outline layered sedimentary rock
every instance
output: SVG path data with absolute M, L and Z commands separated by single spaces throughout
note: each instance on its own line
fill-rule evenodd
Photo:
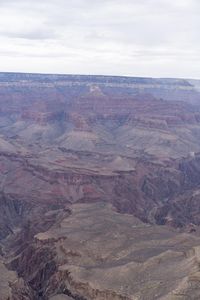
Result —
M 18 234 L 18 238 L 12 244 L 12 258 L 7 257 L 7 265 L 16 269 L 19 275 L 26 279 L 29 285 L 30 292 L 33 296 L 29 299 L 121 299 L 125 300 L 138 299 L 175 299 L 196 299 L 200 298 L 199 245 L 200 239 L 199 234 L 194 235 L 178 232 L 174 229 L 163 226 L 144 224 L 138 219 L 130 215 L 123 215 L 118 213 L 109 205 L 101 203 L 93 204 L 74 204 L 69 211 L 61 214 L 61 211 L 48 212 L 45 216 L 52 214 L 57 215 L 55 222 L 47 231 L 38 233 L 25 245 L 19 240 L 24 231 Z
M 104 299 L 199 299 L 199 269 L 200 179 L 200 102 L 199 81 L 187 80 L 94 76 L 48 75 L 0 73 L 0 238 L 1 242 L 0 255 L 0 267 L 4 276 L 1 277 L 0 300 L 63 299 L 77 299 L 81 300 Z

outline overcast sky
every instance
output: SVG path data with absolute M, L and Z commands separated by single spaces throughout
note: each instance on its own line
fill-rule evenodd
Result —
M 200 78 L 200 0 L 0 0 L 0 71 L 9 71 L 55 73 L 100 74 L 163 77 L 177 77 Z

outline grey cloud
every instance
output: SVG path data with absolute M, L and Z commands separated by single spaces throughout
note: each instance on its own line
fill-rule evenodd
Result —
M 86 0 L 34 0 L 0 0 L 0 12 L 3 17 L 0 20 L 0 37 L 2 41 L 0 48 L 0 61 L 5 52 L 11 58 L 15 57 L 13 53 L 5 50 L 13 47 L 17 49 L 18 57 L 33 57 L 34 63 L 36 58 L 53 57 L 57 68 L 64 72 L 63 68 L 70 65 L 70 72 L 77 72 L 80 65 L 80 72 L 95 72 L 95 67 L 97 72 L 108 73 L 108 70 L 121 74 L 152 76 L 156 71 L 158 76 L 169 76 L 169 60 L 171 64 L 171 76 L 174 77 L 182 71 L 190 77 L 197 76 L 197 63 L 194 67 L 194 61 L 199 59 L 200 42 L 198 29 L 200 25 L 199 15 L 200 11 L 200 0 Z M 60 58 L 66 58 L 66 65 L 61 63 Z M 38 63 L 38 71 L 42 71 L 43 66 Z M 30 58 L 30 72 L 33 67 L 33 63 Z M 48 63 L 50 69 L 52 64 Z

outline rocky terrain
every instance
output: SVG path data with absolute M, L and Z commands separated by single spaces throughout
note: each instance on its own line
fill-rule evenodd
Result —
M 4 300 L 67 299 L 84 300 L 175 299 L 200 299 L 199 283 L 200 279 L 199 259 L 200 231 L 200 80 L 135 78 L 103 76 L 55 75 L 0 73 L 0 299 Z

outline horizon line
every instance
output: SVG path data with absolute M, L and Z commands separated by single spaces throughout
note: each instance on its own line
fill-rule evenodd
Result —
M 82 76 L 82 77 L 86 76 L 97 77 L 107 77 L 126 78 L 133 78 L 152 79 L 162 79 L 169 80 L 167 79 L 178 80 L 200 80 L 200 78 L 186 77 L 159 77 L 143 76 L 125 75 L 118 75 L 96 74 L 92 74 L 80 73 L 82 74 L 74 73 L 59 73 L 33 72 L 15 71 L 0 71 L 0 74 L 14 74 L 29 75 L 33 75 L 60 76 Z

